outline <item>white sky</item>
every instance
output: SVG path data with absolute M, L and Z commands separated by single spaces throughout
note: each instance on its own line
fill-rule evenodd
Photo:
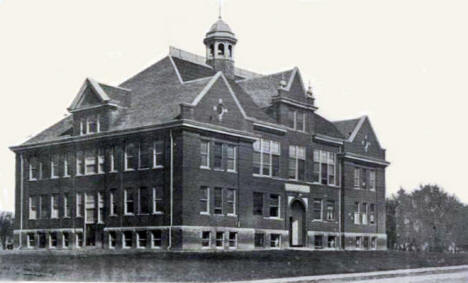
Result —
M 387 196 L 401 187 L 412 189 L 422 183 L 436 183 L 468 203 L 468 191 L 463 178 L 468 158 L 466 126 L 467 116 L 468 16 L 468 1 L 462 0 L 281 0 L 224 0 L 223 16 L 239 39 L 236 51 L 236 66 L 263 73 L 272 73 L 298 65 L 305 80 L 312 82 L 320 113 L 333 120 L 352 118 L 365 114 L 369 116 L 382 144 L 387 150 L 387 159 L 393 163 L 387 170 Z M 155 1 L 81 0 L 77 1 L 49 0 L 0 0 L 0 93 L 2 109 L 0 113 L 0 210 L 14 210 L 14 155 L 7 147 L 22 142 L 62 118 L 85 78 L 89 76 L 106 83 L 117 84 L 167 54 L 169 44 L 201 55 L 205 53 L 202 41 L 205 33 L 218 16 L 217 0 Z

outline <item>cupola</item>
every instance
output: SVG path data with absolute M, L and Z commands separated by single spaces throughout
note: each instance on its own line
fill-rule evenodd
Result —
M 237 40 L 229 25 L 224 22 L 220 16 L 219 19 L 214 23 L 206 34 L 204 41 L 203 41 L 206 47 L 206 63 L 214 68 L 215 72 L 222 71 L 227 78 L 234 79 L 234 50 Z

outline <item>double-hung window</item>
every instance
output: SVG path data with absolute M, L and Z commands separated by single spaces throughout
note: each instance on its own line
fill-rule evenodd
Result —
M 104 193 L 102 192 L 98 192 L 98 223 L 103 223 L 104 219 Z
M 214 169 L 223 169 L 223 152 L 222 147 L 223 149 L 223 144 L 221 143 L 214 143 Z
M 280 216 L 281 199 L 280 195 L 276 194 L 270 194 L 270 199 L 269 216 L 272 217 L 279 218 Z
M 77 151 L 76 156 L 76 175 L 81 176 L 79 175 L 84 175 L 85 173 L 84 156 L 84 152 L 82 151 Z
M 210 168 L 210 157 L 209 153 L 210 145 L 209 141 L 203 140 L 201 140 L 200 147 L 200 152 L 201 160 L 200 167 L 203 168 Z
M 235 146 L 233 145 L 226 145 L 226 151 L 227 167 L 227 171 L 230 172 L 236 172 L 236 159 L 237 151 Z
M 37 158 L 35 157 L 31 157 L 29 160 L 29 180 L 37 180 L 38 178 L 38 169 L 39 163 Z
M 253 192 L 253 215 L 263 215 L 263 193 L 259 192 Z
M 280 143 L 278 142 L 263 139 L 256 141 L 253 145 L 253 173 L 256 174 L 266 176 L 273 176 L 277 177 L 280 173 Z
M 289 109 L 288 112 L 287 122 L 287 126 L 295 130 L 305 132 L 305 118 L 306 116 L 304 112 L 297 110 Z
M 37 219 L 38 213 L 38 197 L 36 196 L 33 196 L 29 197 L 29 219 L 32 220 Z
M 138 146 L 134 143 L 128 143 L 125 148 L 125 170 L 134 170 L 137 168 L 138 164 L 138 150 L 139 152 Z
M 375 204 L 371 203 L 369 207 L 369 224 L 375 224 Z
M 214 214 L 222 215 L 223 213 L 223 189 L 221 188 L 216 187 L 215 189 L 214 187 Z
M 236 215 L 236 203 L 237 199 L 236 190 L 234 189 L 227 189 L 225 190 L 226 194 L 226 211 L 227 215 L 231 215 L 232 216 Z
M 153 203 L 153 214 L 162 214 L 163 212 L 163 187 L 158 186 L 153 188 L 153 193 L 152 197 Z
M 200 214 L 209 214 L 210 212 L 209 208 L 210 200 L 209 188 L 205 186 L 202 186 L 200 189 Z
M 85 151 L 85 175 L 94 174 L 97 172 L 96 167 L 96 159 L 95 150 L 89 150 Z
M 131 189 L 125 189 L 124 192 L 124 211 L 125 215 L 133 215 L 134 213 L 134 201 L 133 190 Z
M 70 218 L 72 213 L 72 198 L 71 194 L 67 193 L 65 194 L 64 195 L 63 201 L 64 203 L 64 218 Z
M 354 169 L 354 188 L 360 188 L 360 178 L 361 172 L 360 168 L 356 167 Z
M 155 141 L 153 144 L 153 168 L 159 168 L 163 167 L 163 160 L 164 154 L 163 156 L 164 145 L 163 141 Z
M 58 218 L 59 216 L 59 195 L 57 194 L 53 194 L 51 197 L 51 218 Z
M 139 144 L 139 164 L 138 168 L 140 169 L 144 169 L 151 168 L 153 159 L 154 144 L 150 141 L 146 141 Z
M 59 176 L 59 155 L 57 154 L 53 154 L 51 157 L 50 168 L 52 169 L 50 170 L 51 176 L 49 177 L 54 178 L 58 178 Z
M 42 219 L 46 219 L 50 217 L 50 203 L 48 206 L 47 197 L 48 196 L 43 195 L 41 196 L 40 197 L 40 218 Z
M 87 117 L 86 124 L 87 122 L 87 133 L 89 134 L 101 132 L 100 131 L 99 115 L 89 115 L 91 116 Z
M 313 219 L 318 221 L 322 220 L 322 200 L 320 199 L 314 199 L 313 202 Z
M 369 188 L 371 191 L 375 191 L 376 189 L 376 171 L 374 169 L 370 169 L 372 170 L 369 170 Z
M 338 185 L 337 178 L 336 153 L 320 150 L 314 150 L 313 180 L 314 182 L 323 184 L 328 185 Z
M 100 148 L 98 150 L 98 155 L 97 157 L 98 161 L 97 172 L 101 174 L 105 172 L 105 153 L 104 149 Z
M 288 174 L 290 179 L 299 180 L 304 180 L 305 170 L 305 147 L 299 146 L 290 145 L 289 148 L 289 167 Z
M 360 206 L 359 202 L 355 202 L 354 207 L 354 224 L 358 225 L 361 224 L 361 219 Z
M 150 214 L 149 199 L 150 201 L 148 192 L 149 191 L 147 187 L 140 187 L 138 191 L 138 210 L 139 214 Z
M 367 225 L 368 223 L 368 207 L 367 203 L 362 203 L 361 206 L 362 223 L 363 225 Z
M 116 190 L 114 189 L 110 191 L 109 196 L 109 215 L 112 216 L 116 216 L 117 214 L 117 207 Z
M 64 156 L 63 164 L 64 168 L 63 166 L 64 171 L 63 175 L 64 177 L 68 177 L 71 176 L 72 157 L 72 154 L 68 153 L 67 152 Z
M 335 219 L 335 201 L 331 200 L 328 200 L 327 203 L 327 220 L 330 221 L 334 221 Z
M 82 193 L 78 193 L 77 195 L 76 193 L 76 217 L 82 217 L 83 213 L 84 210 L 82 209 L 84 208 L 83 203 L 83 195 Z
M 95 223 L 95 207 L 96 209 L 95 200 L 95 195 L 91 193 L 86 193 L 85 196 L 85 203 L 86 223 Z

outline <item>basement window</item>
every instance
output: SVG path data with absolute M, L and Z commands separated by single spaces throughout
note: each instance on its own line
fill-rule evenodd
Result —
M 53 232 L 49 234 L 49 247 L 52 248 L 57 248 L 57 232 Z
M 237 232 L 229 232 L 229 248 L 233 249 L 237 248 L 237 236 L 238 236 Z
M 264 246 L 264 242 L 265 234 L 263 233 L 255 233 L 254 242 L 255 247 L 258 248 L 263 248 Z
M 140 231 L 138 232 L 137 233 L 137 248 L 146 248 L 147 242 L 147 235 L 146 231 Z
M 315 235 L 314 240 L 314 245 L 315 249 L 322 249 L 323 247 L 323 235 Z
M 270 234 L 270 247 L 275 248 L 280 248 L 281 240 L 281 235 L 279 234 Z
M 224 242 L 224 232 L 216 232 L 216 247 L 219 248 L 223 248 Z
M 36 238 L 34 233 L 28 233 L 27 236 L 27 247 L 30 248 L 34 248 L 36 245 Z
M 203 231 L 201 234 L 201 244 L 203 248 L 209 248 L 211 245 L 211 232 L 209 231 Z
M 161 230 L 156 230 L 151 232 L 152 241 L 151 244 L 152 244 L 151 247 L 154 248 L 160 248 L 162 245 L 162 234 Z
M 122 233 L 122 237 L 123 237 L 122 241 L 123 245 L 123 248 L 131 248 L 132 246 L 132 232 L 130 231 L 126 231 Z
M 328 248 L 335 248 L 336 246 L 336 236 L 328 236 Z
M 75 234 L 76 240 L 76 247 L 79 248 L 83 247 L 83 233 L 80 232 Z
M 112 249 L 116 247 L 116 233 L 114 231 L 110 231 L 108 234 L 108 242 L 109 240 L 108 244 L 110 249 Z
M 70 245 L 70 233 L 68 232 L 64 232 L 62 235 L 62 247 L 64 248 L 68 248 Z

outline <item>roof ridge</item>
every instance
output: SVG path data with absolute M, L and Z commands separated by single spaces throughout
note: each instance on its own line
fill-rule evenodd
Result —
M 295 71 L 293 70 L 298 67 L 294 67 L 293 68 L 278 72 L 273 73 L 271 74 L 261 75 L 257 77 L 246 78 L 244 79 L 236 80 L 236 82 L 240 82 L 249 81 L 251 80 L 264 78 L 274 76 L 279 74 L 284 73 L 291 71 Z

